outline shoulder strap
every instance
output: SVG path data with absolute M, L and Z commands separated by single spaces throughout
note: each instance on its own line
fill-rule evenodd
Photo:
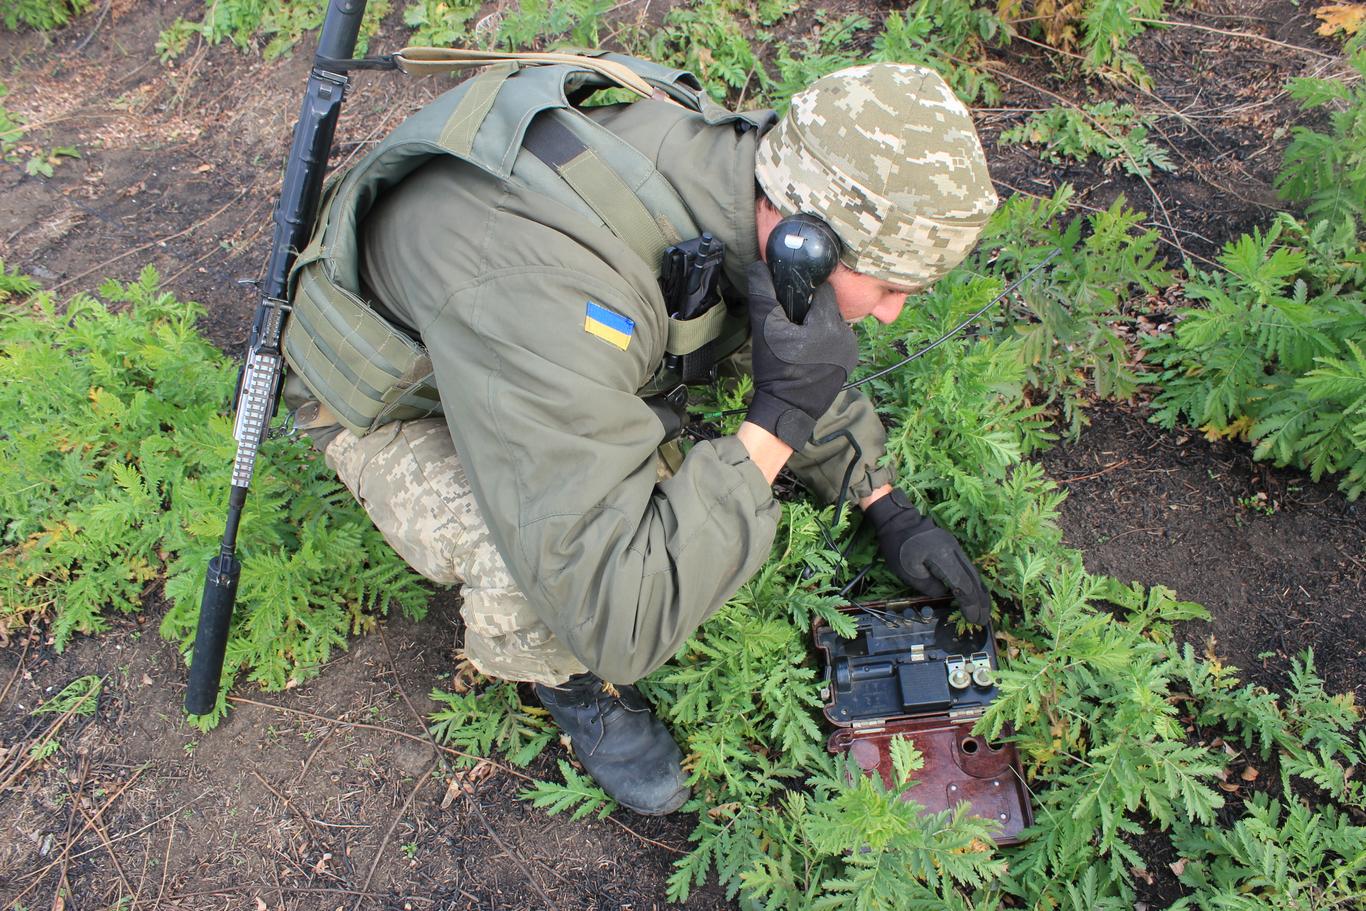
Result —
M 589 55 L 563 52 L 517 52 L 509 53 L 460 48 L 441 48 L 421 46 L 404 47 L 392 56 L 402 72 L 414 75 L 445 73 L 493 64 L 536 65 L 568 64 L 592 70 L 621 87 L 635 92 L 643 97 L 649 97 L 653 91 L 651 84 L 622 62 Z

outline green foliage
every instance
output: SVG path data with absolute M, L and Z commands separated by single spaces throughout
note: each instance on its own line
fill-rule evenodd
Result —
M 580 774 L 567 761 L 559 760 L 558 766 L 565 781 L 564 785 L 541 781 L 519 793 L 521 798 L 531 801 L 534 806 L 544 809 L 552 815 L 572 810 L 570 818 L 576 821 L 594 813 L 601 820 L 617 809 L 617 805 L 590 777 Z
M 429 697 L 445 706 L 429 715 L 431 732 L 441 742 L 481 756 L 490 755 L 495 745 L 513 764 L 524 767 L 536 758 L 555 735 L 556 727 L 546 720 L 545 709 L 528 707 L 522 703 L 514 684 L 492 684 L 480 690 L 458 693 L 433 690 Z M 471 764 L 473 760 L 462 757 L 458 762 L 463 765 Z
M 1013 28 L 1023 24 L 1026 30 L 1047 44 L 1067 54 L 1080 52 L 1086 69 L 1101 75 L 1123 78 L 1147 88 L 1151 84 L 1146 72 L 1127 45 L 1151 25 L 1143 20 L 1160 20 L 1166 5 L 1164 0 L 1010 0 L 999 0 L 998 13 Z
M 895 10 L 885 20 L 883 33 L 875 40 L 873 59 L 882 62 L 913 63 L 931 67 L 941 74 L 965 104 L 971 104 L 979 100 L 989 105 L 1000 101 L 1001 90 L 985 69 L 985 44 L 992 40 L 1003 41 L 1007 36 L 1000 19 L 971 0 L 917 0 L 915 6 L 904 13 Z
M 26 275 L 21 274 L 18 267 L 5 267 L 3 259 L 0 259 L 0 303 L 4 303 L 15 296 L 27 296 L 39 290 L 39 284 Z
M 160 631 L 187 651 L 194 635 L 205 567 L 218 548 L 234 449 L 229 420 L 220 410 L 233 385 L 236 368 L 195 331 L 199 306 L 178 301 L 158 287 L 158 275 L 149 267 L 134 284 L 106 283 L 100 296 L 76 295 L 60 315 L 50 294 L 6 301 L 0 319 L 0 623 L 8 629 L 47 617 L 58 650 L 76 634 L 105 630 L 109 612 L 139 611 L 162 577 L 169 606 Z M 425 592 L 304 440 L 275 438 L 265 445 L 239 538 L 239 554 L 250 569 L 243 574 L 227 651 L 224 683 L 245 670 L 248 678 L 274 690 L 313 675 L 347 636 L 367 629 L 396 602 L 414 616 L 425 610 Z M 197 723 L 215 724 L 225 708 L 221 694 L 218 709 Z
M 197 36 L 208 45 L 218 45 L 226 39 L 242 51 L 264 44 L 262 54 L 268 60 L 288 54 L 305 33 L 320 28 L 327 6 L 326 0 L 297 0 L 287 3 L 276 0 L 215 0 L 207 4 L 203 17 L 197 20 L 178 18 L 159 37 L 156 49 L 165 63 L 185 53 L 191 39 Z M 391 9 L 390 0 L 370 0 L 366 8 L 357 45 L 357 52 L 363 54 L 370 38 L 375 34 L 382 19 Z
M 1357 78 L 1298 78 L 1290 81 L 1289 92 L 1306 110 L 1329 109 L 1329 133 L 1321 133 L 1304 126 L 1294 128 L 1277 185 L 1282 198 L 1305 203 L 1308 218 L 1339 224 L 1350 218 L 1360 224 L 1366 221 L 1366 41 L 1357 41 L 1349 59 Z
M 1047 200 L 1015 195 L 1003 203 L 987 226 L 978 249 L 966 267 L 1004 277 L 1022 274 L 1056 248 L 1061 252 L 1045 269 L 1020 288 L 1014 307 L 995 315 L 998 336 L 1018 338 L 1026 383 L 1047 401 L 1059 404 L 1072 435 L 1082 427 L 1081 397 L 1088 389 L 1099 397 L 1130 398 L 1140 382 L 1127 346 L 1113 325 L 1125 318 L 1121 310 L 1131 297 L 1151 293 L 1170 282 L 1171 276 L 1159 263 L 1157 231 L 1143 227 L 1144 215 L 1129 209 L 1121 195 L 1104 211 L 1085 216 L 1067 217 L 1074 190 L 1065 183 Z
M 605 16 L 616 7 L 610 0 L 521 0 L 516 6 L 503 12 L 498 22 L 493 43 L 510 50 L 534 49 L 562 38 L 575 47 L 595 48 L 600 45 L 605 25 Z
M 1366 256 L 1353 223 L 1318 222 L 1310 228 L 1288 216 L 1280 216 L 1264 234 L 1259 230 L 1227 243 L 1218 261 L 1223 271 L 1193 271 L 1185 289 L 1187 297 L 1207 306 L 1181 308 L 1175 333 L 1146 340 L 1149 362 L 1160 366 L 1154 420 L 1170 428 L 1182 420 L 1198 426 L 1210 436 L 1244 436 L 1256 444 L 1255 457 L 1308 469 L 1314 479 L 1342 471 L 1341 488 L 1353 500 L 1366 490 L 1366 357 L 1358 340 L 1366 337 Z
M 850 15 L 835 23 L 828 22 L 823 11 L 817 11 L 817 24 L 811 35 L 795 46 L 796 56 L 792 53 L 794 46 L 787 44 L 779 45 L 776 63 L 778 74 L 770 94 L 771 102 L 781 111 L 792 96 L 823 76 L 855 64 L 858 60 L 852 45 L 855 36 L 871 27 L 870 19 L 862 15 Z
M 13 160 L 12 156 L 24 133 L 24 119 L 19 115 L 7 109 L 4 105 L 0 103 L 0 156 L 9 161 Z M 0 100 L 8 94 L 8 88 L 0 82 Z
M 80 154 L 75 148 L 66 146 L 45 150 L 31 145 L 20 147 L 27 127 L 25 119 L 20 115 L 7 109 L 4 105 L 0 103 L 0 158 L 8 162 L 16 163 L 23 159 L 24 154 L 29 155 L 25 165 L 26 172 L 33 176 L 51 177 L 57 164 L 64 158 L 79 158 Z M 6 86 L 0 82 L 0 100 L 8 94 Z
M 1139 115 L 1131 105 L 1118 105 L 1113 102 L 1101 102 L 1080 108 L 1057 106 L 1033 115 L 1024 123 L 1002 133 L 999 138 L 1002 145 L 1025 143 L 1042 147 L 1041 155 L 1046 161 L 1059 162 L 1065 159 L 1083 162 L 1094 154 L 1102 159 L 1105 171 L 1112 171 L 1117 164 L 1130 174 L 1150 176 L 1152 169 L 1171 170 L 1173 166 L 1164 149 L 1148 139 L 1152 121 L 1150 117 Z
M 725 100 L 727 91 L 734 99 L 752 98 L 765 92 L 771 84 L 771 76 L 760 60 L 760 53 L 749 40 L 759 27 L 770 23 L 786 11 L 786 7 L 769 4 L 755 8 L 745 0 L 711 0 L 705 3 L 675 5 L 666 14 L 663 28 L 650 37 L 645 51 L 650 58 L 687 69 L 696 74 L 718 100 Z
M 48 30 L 64 26 L 73 18 L 88 10 L 94 0 L 7 0 L 0 8 L 0 21 L 6 29 L 15 30 L 21 27 L 29 27 L 41 30 Z
M 33 710 L 31 714 L 51 713 L 60 715 L 68 712 L 87 717 L 93 715 L 97 708 L 97 701 L 102 688 L 103 678 L 92 674 L 77 678 L 67 685 L 56 695 Z
M 479 9 L 480 3 L 469 0 L 417 0 L 406 5 L 403 14 L 404 24 L 413 29 L 412 45 L 448 46 L 466 44 L 470 38 L 467 26 Z
M 1352 780 L 1353 770 L 1366 756 L 1366 731 L 1356 730 L 1361 718 L 1352 693 L 1329 695 L 1314 669 L 1312 652 L 1293 662 L 1290 692 L 1283 699 L 1261 687 L 1241 684 L 1233 669 L 1224 667 L 1216 661 L 1198 661 L 1188 646 L 1180 655 L 1177 667 L 1197 706 L 1196 720 L 1203 725 L 1216 725 L 1234 731 L 1265 760 L 1275 754 L 1280 762 L 1282 790 L 1290 792 L 1292 777 L 1314 785 L 1336 801 L 1360 811 L 1366 811 L 1366 784 Z
M 1192 892 L 1171 906 L 1174 910 L 1197 909 L 1204 911 L 1296 911 L 1306 908 L 1358 907 L 1366 891 L 1366 827 L 1353 825 L 1349 816 L 1330 807 L 1316 813 L 1299 800 L 1287 805 L 1259 793 L 1246 804 L 1248 815 L 1227 830 L 1179 826 L 1172 841 L 1185 862 L 1178 879 Z
M 1081 45 L 1089 68 L 1102 73 L 1112 69 L 1133 79 L 1146 88 L 1151 82 L 1137 57 L 1126 48 L 1132 39 L 1147 29 L 1147 25 L 1136 20 L 1143 19 L 1157 20 L 1161 18 L 1166 0 L 1089 0 L 1085 8 Z

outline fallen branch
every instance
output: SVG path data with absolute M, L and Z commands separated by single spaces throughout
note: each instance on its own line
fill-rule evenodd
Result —
M 1330 59 L 1338 59 L 1340 55 L 1334 55 L 1311 48 L 1295 45 L 1252 33 L 1222 29 L 1176 20 L 1166 21 L 1135 17 L 1131 21 L 1143 24 L 1164 27 L 1179 27 L 1202 31 L 1260 42 L 1286 49 Z
M 540 896 L 546 908 L 552 908 L 554 905 L 541 884 L 533 875 L 520 856 L 511 851 L 491 825 L 478 802 L 471 793 L 466 793 L 467 801 L 474 809 L 483 827 L 508 856 L 516 862 L 527 881 L 532 885 Z M 378 626 L 385 651 L 400 695 L 436 752 L 436 759 L 447 773 L 452 772 L 440 746 L 408 697 L 402 683 L 382 625 Z M 368 888 L 369 876 L 363 888 Z
M 47 731 L 30 744 L 29 754 L 26 760 L 0 783 L 0 791 L 4 790 L 29 768 L 39 758 L 34 747 L 54 738 L 60 729 L 84 704 L 88 700 L 102 691 L 102 686 L 108 675 L 100 677 L 98 685 L 92 687 L 84 694 L 49 727 Z
M 352 911 L 358 910 L 369 888 L 374 874 L 383 856 L 384 851 L 388 844 L 397 826 L 411 806 L 418 792 L 429 779 L 437 763 L 437 759 L 433 759 L 419 777 L 400 810 L 393 820 L 373 858 L 370 867 L 357 895 L 356 901 L 352 907 Z
M 209 223 L 238 202 L 246 195 L 250 188 L 244 188 L 237 196 L 208 216 L 179 231 L 161 238 L 151 241 L 129 250 L 65 280 L 48 289 L 55 292 L 95 272 L 103 270 L 119 260 L 162 244 L 192 232 Z
M 84 825 L 74 837 L 68 838 L 60 857 L 28 876 L 34 881 L 12 900 L 12 906 L 18 906 L 20 900 L 37 886 L 48 871 L 61 864 L 64 871 L 68 861 L 100 849 L 94 848 L 72 855 L 71 848 L 103 815 L 138 779 L 148 766 L 143 766 L 133 773 L 130 779 L 115 792 Z

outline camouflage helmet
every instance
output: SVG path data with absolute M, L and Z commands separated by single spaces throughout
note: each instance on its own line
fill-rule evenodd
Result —
M 823 218 L 844 242 L 840 261 L 855 271 L 918 290 L 934 282 L 964 260 L 999 201 L 990 180 L 982 147 L 967 109 L 935 71 L 916 65 L 882 63 L 848 68 L 823 77 L 792 98 L 790 111 L 759 143 L 755 175 L 766 194 L 784 217 L 803 211 Z

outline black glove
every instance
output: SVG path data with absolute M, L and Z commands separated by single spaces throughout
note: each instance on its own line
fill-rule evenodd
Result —
M 751 265 L 747 273 L 749 288 L 748 307 L 753 347 L 753 371 L 755 390 L 746 420 L 769 431 L 795 450 L 801 450 L 810 438 L 817 419 L 828 410 L 857 362 L 858 346 L 852 331 L 840 316 L 833 290 L 828 283 L 817 289 L 804 324 L 791 323 L 779 305 L 768 267 L 761 261 Z
M 894 490 L 865 509 L 865 516 L 877 532 L 880 553 L 888 566 L 904 583 L 925 596 L 939 597 L 952 593 L 964 618 L 974 624 L 985 625 L 990 618 L 991 601 L 983 582 L 954 537 L 916 509 L 900 490 Z

